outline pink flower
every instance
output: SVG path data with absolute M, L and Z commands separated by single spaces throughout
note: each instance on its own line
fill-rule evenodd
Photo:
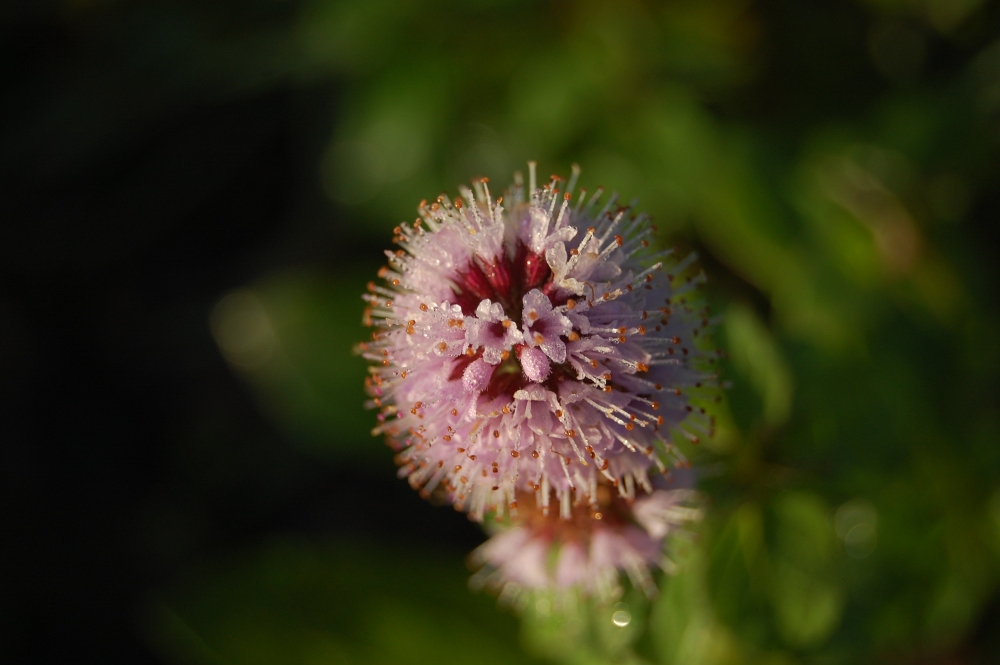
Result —
M 575 592 L 604 601 L 615 599 L 621 594 L 621 572 L 626 573 L 633 585 L 652 596 L 656 590 L 651 573 L 656 568 L 671 569 L 674 565 L 663 555 L 663 542 L 667 535 L 683 525 L 700 517 L 700 512 L 690 504 L 695 495 L 690 489 L 654 489 L 651 494 L 641 493 L 633 503 L 615 495 L 603 484 L 599 493 L 597 512 L 577 506 L 568 520 L 546 514 L 534 508 L 530 496 L 519 511 L 518 520 L 494 535 L 474 552 L 472 561 L 481 567 L 472 580 L 473 586 L 488 586 L 500 591 L 502 597 L 513 600 L 526 593 L 542 592 L 552 594 L 558 599 L 565 594 Z
M 702 350 L 699 340 L 708 324 L 707 314 L 688 299 L 703 276 L 682 277 L 695 258 L 691 256 L 665 270 L 666 252 L 652 252 L 649 241 L 654 231 L 646 216 L 617 205 L 617 194 L 599 206 L 603 191 L 573 195 L 577 169 L 563 191 L 560 177 L 536 189 L 533 163 L 527 192 L 518 175 L 506 196 L 493 201 L 484 178 L 454 201 L 443 195 L 418 207 L 420 218 L 395 230 L 400 249 L 388 252 L 389 264 L 379 272 L 386 285 L 370 284 L 368 319 L 378 329 L 361 351 L 373 364 L 367 388 L 381 412 L 377 429 L 399 453 L 400 473 L 426 496 L 436 492 L 477 520 L 488 511 L 516 511 L 518 497 L 533 496 L 541 514 L 547 515 L 553 500 L 562 519 L 573 520 L 574 506 L 597 506 L 600 487 L 613 486 L 625 500 L 653 493 L 649 470 L 665 471 L 678 456 L 673 439 L 682 436 L 695 442 L 712 430 L 712 421 L 698 404 L 713 398 L 715 354 Z

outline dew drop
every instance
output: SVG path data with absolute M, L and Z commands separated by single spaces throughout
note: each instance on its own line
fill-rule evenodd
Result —
M 632 618 L 627 605 L 620 603 L 615 606 L 616 609 L 611 618 L 614 625 L 622 628 L 628 626 L 631 622 Z

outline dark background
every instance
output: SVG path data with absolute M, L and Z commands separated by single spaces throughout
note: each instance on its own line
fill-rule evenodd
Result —
M 279 83 L 236 99 L 167 99 L 172 108 L 141 119 L 122 136 L 67 159 L 47 136 L 26 137 L 38 108 L 5 109 L 6 145 L 19 147 L 4 159 L 3 227 L 3 504 L 4 508 L 3 651 L 15 662 L 56 662 L 106 658 L 128 662 L 161 662 L 137 634 L 137 614 L 151 590 L 205 553 L 242 547 L 275 533 L 362 535 L 391 544 L 414 541 L 466 552 L 483 540 L 479 529 L 454 512 L 432 509 L 392 474 L 389 453 L 381 470 L 322 464 L 290 448 L 254 406 L 251 397 L 220 356 L 206 317 L 219 296 L 265 271 L 305 262 L 328 266 L 380 253 L 381 247 L 339 243 L 331 228 L 337 213 L 321 203 L 318 182 L 301 174 L 315 158 L 296 125 L 333 112 L 331 85 L 301 90 Z M 80 37 L 56 15 L 24 16 L 6 26 L 4 62 L 21 64 L 3 83 L 10 94 L 66 103 L 72 117 L 73 101 L 58 99 L 80 66 L 104 75 L 100 46 Z M 109 91 L 122 105 L 156 91 L 157 81 Z M 319 211 L 311 224 L 290 224 L 287 211 L 303 202 Z M 38 128 L 68 132 L 62 139 L 94 140 L 68 116 L 63 126 Z

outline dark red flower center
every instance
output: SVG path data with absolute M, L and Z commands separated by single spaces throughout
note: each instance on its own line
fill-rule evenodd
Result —
M 508 317 L 516 321 L 520 320 L 523 295 L 536 288 L 541 288 L 550 298 L 554 289 L 551 285 L 552 273 L 543 255 L 531 252 L 523 243 L 518 242 L 513 258 L 504 254 L 488 262 L 476 256 L 465 268 L 459 271 L 453 281 L 457 302 L 465 315 L 472 316 L 480 302 L 485 299 L 501 304 Z

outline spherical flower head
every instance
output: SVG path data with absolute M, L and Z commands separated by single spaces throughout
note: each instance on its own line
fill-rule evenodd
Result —
M 659 481 L 651 493 L 640 491 L 634 501 L 626 500 L 603 484 L 598 487 L 598 509 L 576 506 L 568 519 L 540 512 L 530 496 L 523 501 L 516 522 L 501 529 L 473 553 L 473 562 L 481 568 L 472 579 L 473 586 L 487 586 L 499 591 L 503 600 L 518 602 L 539 594 L 553 598 L 557 607 L 573 596 L 587 596 L 602 602 L 617 599 L 621 594 L 621 580 L 623 571 L 634 586 L 652 597 L 656 591 L 651 572 L 658 568 L 670 571 L 674 566 L 664 553 L 664 541 L 669 534 L 700 517 L 694 492 L 680 486 L 668 489 Z
M 361 352 L 374 363 L 366 385 L 381 421 L 377 429 L 399 453 L 400 474 L 425 495 L 438 494 L 478 521 L 489 511 L 516 511 L 519 497 L 531 496 L 544 516 L 554 504 L 561 519 L 573 520 L 574 506 L 598 506 L 600 487 L 610 487 L 625 499 L 653 492 L 649 471 L 663 472 L 679 460 L 674 441 L 679 436 L 695 442 L 712 431 L 712 422 L 700 404 L 714 398 L 716 354 L 702 349 L 708 314 L 691 299 L 703 275 L 685 277 L 695 256 L 668 265 L 671 252 L 652 251 L 649 240 L 655 231 L 645 214 L 634 214 L 631 206 L 618 206 L 617 194 L 602 203 L 603 191 L 574 193 L 577 168 L 568 183 L 556 176 L 538 188 L 532 163 L 527 189 L 518 175 L 506 195 L 494 200 L 484 178 L 453 201 L 445 195 L 419 205 L 417 221 L 395 228 L 398 250 L 386 252 L 390 263 L 379 272 L 385 285 L 369 284 L 367 320 L 378 328 Z

